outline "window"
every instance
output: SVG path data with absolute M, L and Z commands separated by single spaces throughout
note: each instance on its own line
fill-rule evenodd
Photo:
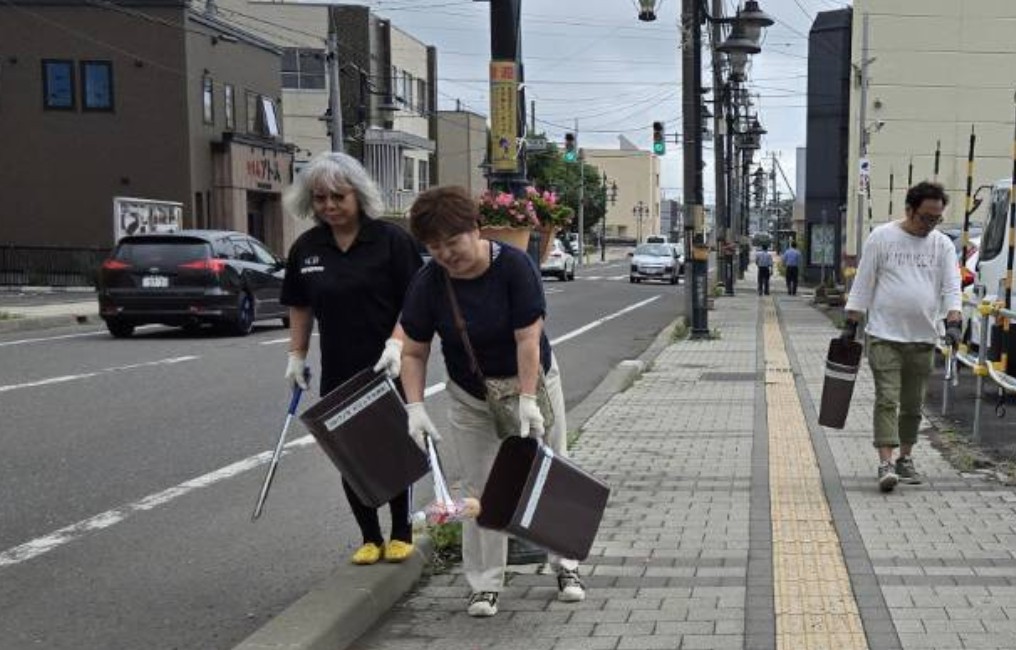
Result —
M 400 90 L 401 78 L 399 70 L 396 66 L 392 66 L 391 71 L 390 84 L 391 104 L 396 104 L 401 95 Z
M 254 239 L 249 239 L 248 242 L 254 253 L 258 262 L 268 266 L 274 266 L 278 264 L 278 259 L 258 241 Z
M 277 138 L 280 134 L 279 125 L 276 108 L 274 103 L 270 98 L 261 96 L 261 107 L 264 118 L 264 129 L 262 134 Z
M 202 79 L 202 96 L 203 120 L 205 124 L 214 124 L 213 81 L 211 77 L 206 75 Z
M 402 79 L 403 83 L 403 99 L 406 110 L 413 110 L 414 106 L 413 98 L 414 96 L 414 86 L 413 82 L 414 80 L 412 74 L 404 70 Z
M 278 118 L 278 107 L 272 98 L 248 90 L 246 96 L 247 122 L 247 132 L 253 134 L 272 137 L 277 137 L 281 135 L 280 124 Z
M 414 190 L 414 159 L 404 155 L 403 160 L 403 170 L 402 189 L 410 191 Z
M 429 188 L 430 184 L 429 182 L 430 178 L 430 167 L 429 160 L 418 160 L 418 176 L 417 174 L 418 189 L 421 192 Z
M 73 62 L 69 60 L 42 60 L 43 72 L 44 108 L 50 110 L 75 110 L 75 87 Z
M 325 89 L 325 51 L 318 49 L 296 48 L 284 48 L 282 62 L 282 87 L 288 89 L 313 89 L 318 90 Z
M 108 61 L 81 61 L 82 111 L 113 111 L 113 91 L 112 64 Z
M 235 109 L 234 88 L 232 85 L 226 84 L 224 87 L 224 100 L 225 126 L 226 130 L 233 130 L 235 127 Z
M 428 113 L 427 100 L 427 82 L 423 79 L 417 79 L 417 112 L 424 116 Z
M 247 91 L 245 96 L 247 133 L 257 133 L 257 123 L 259 103 L 259 94 Z

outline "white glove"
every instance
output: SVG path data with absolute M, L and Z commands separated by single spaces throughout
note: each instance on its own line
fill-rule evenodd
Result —
M 520 431 L 519 435 L 524 438 L 529 436 L 531 432 L 537 436 L 542 437 L 545 431 L 544 420 L 539 408 L 536 395 L 531 395 L 521 394 L 519 397 L 519 409 Z
M 308 381 L 309 373 L 306 365 L 305 356 L 297 352 L 291 351 L 288 354 L 288 359 L 285 377 L 291 386 L 298 386 L 303 390 L 308 390 L 309 386 Z
M 420 402 L 406 404 L 406 409 L 408 416 L 408 433 L 421 448 L 426 449 L 423 433 L 428 434 L 435 443 L 440 442 L 441 438 L 425 409 L 424 403 Z
M 377 362 L 373 368 L 374 372 L 384 371 L 390 379 L 394 379 L 399 376 L 401 369 L 401 357 L 403 345 L 402 342 L 394 338 L 389 338 L 386 342 L 382 353 Z

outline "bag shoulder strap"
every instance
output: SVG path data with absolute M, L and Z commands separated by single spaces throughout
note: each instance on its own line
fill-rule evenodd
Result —
M 470 368 L 479 378 L 483 382 L 485 378 L 480 368 L 478 363 L 468 335 L 466 323 L 462 315 L 450 277 L 446 271 L 442 270 L 445 281 L 446 290 L 451 308 L 455 326 L 459 333 L 470 362 Z

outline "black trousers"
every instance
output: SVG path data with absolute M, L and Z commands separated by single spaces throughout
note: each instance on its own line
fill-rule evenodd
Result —
M 769 283 L 771 274 L 771 267 L 758 267 L 758 295 L 770 295 Z
M 378 509 L 362 503 L 349 484 L 343 479 L 342 484 L 352 511 L 361 531 L 364 543 L 374 543 L 380 546 L 384 541 L 380 526 Z M 391 516 L 391 539 L 412 543 L 412 528 L 410 520 L 410 490 L 406 489 L 388 503 Z
M 788 293 L 791 295 L 796 295 L 797 291 L 798 283 L 799 268 L 796 266 L 788 266 L 785 270 Z

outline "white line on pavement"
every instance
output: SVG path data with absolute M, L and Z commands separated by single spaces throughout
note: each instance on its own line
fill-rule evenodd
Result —
M 0 342 L 0 347 L 12 346 L 19 345 L 65 339 L 94 336 L 100 334 L 107 334 L 107 330 L 103 329 L 101 330 L 93 330 L 86 332 L 71 334 L 13 340 L 13 341 Z M 161 325 L 147 325 L 143 326 L 139 326 L 136 330 L 141 330 L 162 327 Z
M 139 512 L 151 510 L 197 489 L 207 487 L 255 468 L 269 461 L 272 455 L 272 451 L 265 451 L 232 464 L 149 496 L 133 503 L 112 509 L 7 550 L 0 553 L 0 567 L 14 565 L 37 557 L 84 536 L 88 533 L 108 528 Z M 607 322 L 658 300 L 662 296 L 658 295 L 629 306 L 569 332 L 551 341 L 552 346 L 564 342 L 591 330 Z M 195 359 L 200 357 L 180 357 L 175 360 L 171 359 L 106 369 L 97 373 L 89 373 L 90 376 L 114 370 Z M 287 450 L 311 445 L 314 441 L 313 436 L 307 435 L 284 445 Z M 445 390 L 447 384 L 440 382 L 425 389 L 425 397 L 430 397 Z
M 105 368 L 97 371 L 72 375 L 54 377 L 20 384 L 0 385 L 0 393 L 21 389 L 50 385 L 98 376 L 102 374 L 153 366 L 168 365 L 199 359 L 199 356 L 189 355 L 185 356 L 169 358 L 158 360 Z
M 263 346 L 280 344 L 289 342 L 290 338 L 288 336 L 283 338 L 272 339 L 264 341 L 258 343 Z M 319 332 L 314 332 L 311 336 L 319 336 Z

